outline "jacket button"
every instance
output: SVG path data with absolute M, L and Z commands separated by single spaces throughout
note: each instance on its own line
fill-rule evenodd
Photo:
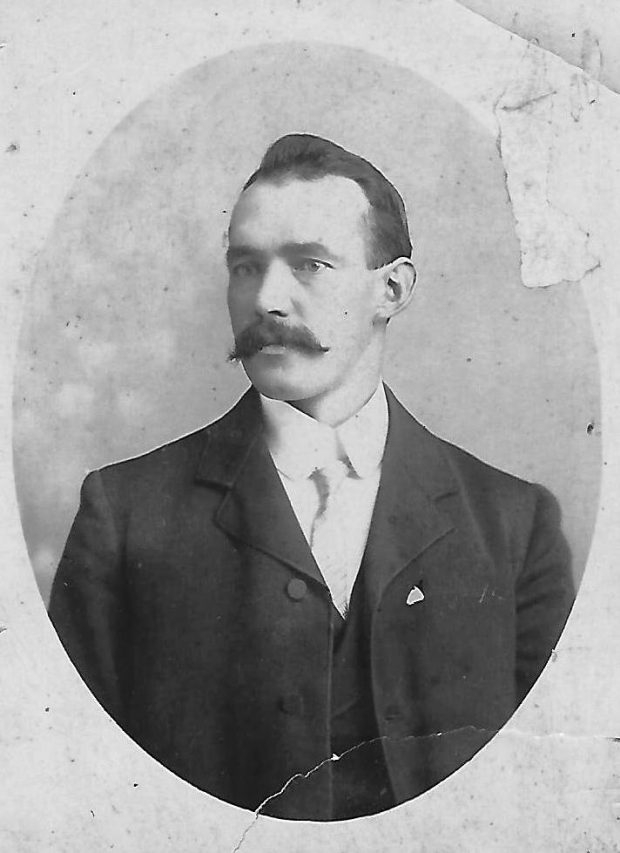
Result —
M 397 719 L 401 717 L 401 711 L 399 707 L 395 705 L 389 705 L 385 710 L 383 715 L 385 720 L 388 721 Z
M 293 600 L 298 601 L 305 597 L 307 590 L 307 584 L 301 579 L 297 578 L 290 580 L 286 588 L 288 596 Z
M 300 716 L 303 711 L 303 702 L 302 697 L 298 694 L 288 694 L 280 698 L 279 703 L 279 708 L 285 713 L 294 716 Z

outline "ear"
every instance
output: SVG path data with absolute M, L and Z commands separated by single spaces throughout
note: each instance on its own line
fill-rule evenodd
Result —
M 417 275 L 414 265 L 410 259 L 404 257 L 400 257 L 380 269 L 382 291 L 380 297 L 377 316 L 382 319 L 388 320 L 405 309 L 411 300 Z

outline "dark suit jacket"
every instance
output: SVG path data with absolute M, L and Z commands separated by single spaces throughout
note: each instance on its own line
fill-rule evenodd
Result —
M 223 800 L 254 809 L 296 774 L 306 774 L 330 756 L 329 702 L 334 616 L 328 593 L 284 491 L 264 441 L 257 393 L 251 389 L 230 412 L 212 425 L 147 454 L 91 473 L 84 482 L 81 503 L 54 582 L 49 613 L 72 660 L 101 704 L 140 745 L 178 775 Z M 506 721 L 539 675 L 562 629 L 573 599 L 568 550 L 560 531 L 557 503 L 547 491 L 492 468 L 428 432 L 405 411 L 388 389 L 390 424 L 379 490 L 363 564 L 370 605 L 368 627 L 374 712 L 396 801 L 407 800 L 441 780 L 473 755 Z M 320 770 L 290 785 L 265 811 L 287 818 L 329 818 L 329 761 Z M 423 589 L 424 600 L 408 607 L 405 600 L 414 585 Z

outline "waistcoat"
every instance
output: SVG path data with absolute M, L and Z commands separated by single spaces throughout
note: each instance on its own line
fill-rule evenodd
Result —
M 332 761 L 332 819 L 341 820 L 370 814 L 387 809 L 395 804 L 386 768 L 374 712 L 371 685 L 369 637 L 370 615 L 364 588 L 364 574 L 361 568 L 353 589 L 346 621 L 333 606 L 334 638 L 331 689 L 331 751 L 340 758 Z

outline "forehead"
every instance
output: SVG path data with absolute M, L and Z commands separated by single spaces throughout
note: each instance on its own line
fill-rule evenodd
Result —
M 351 180 L 340 176 L 326 176 L 315 180 L 290 179 L 280 184 L 259 180 L 242 193 L 233 211 L 229 232 L 230 245 L 243 244 L 265 249 L 284 243 L 318 243 L 355 252 L 365 250 L 366 224 L 364 217 L 370 210 L 367 198 L 358 184 Z

